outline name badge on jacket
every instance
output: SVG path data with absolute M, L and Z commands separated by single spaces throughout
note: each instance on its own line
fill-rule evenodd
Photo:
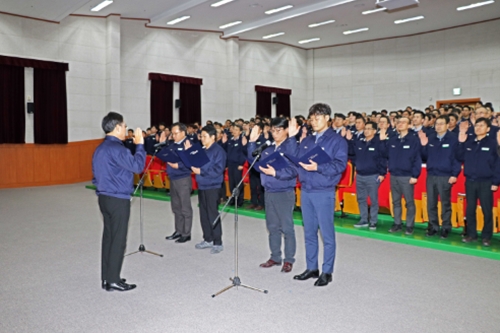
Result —
M 408 145 L 404 146 L 403 145 L 403 149 L 410 149 L 410 146 Z
M 482 147 L 481 150 L 484 151 L 488 151 L 491 149 L 488 147 Z
M 444 144 L 443 143 L 442 148 L 449 148 L 449 144 Z
M 375 151 L 375 148 L 371 147 L 367 149 L 370 151 Z

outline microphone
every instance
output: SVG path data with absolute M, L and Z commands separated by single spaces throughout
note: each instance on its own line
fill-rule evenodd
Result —
M 168 140 L 161 142 L 154 145 L 155 150 L 156 149 L 161 148 L 168 145 L 169 144 Z
M 271 141 L 269 140 L 267 140 L 267 141 L 255 150 L 252 154 L 253 157 L 260 155 L 263 151 L 264 150 L 271 145 Z

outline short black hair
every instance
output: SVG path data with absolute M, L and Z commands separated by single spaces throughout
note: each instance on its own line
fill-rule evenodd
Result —
M 160 126 L 164 126 L 165 127 L 166 126 L 165 122 L 159 122 L 158 127 Z
M 234 122 L 233 127 L 234 127 L 238 128 L 240 131 L 244 131 L 243 130 L 242 126 L 235 123 Z
M 490 119 L 482 117 L 476 120 L 476 124 L 480 122 L 484 122 L 487 126 L 488 128 L 491 127 L 491 123 Z
M 130 132 L 134 133 L 134 130 L 132 129 L 128 129 L 128 132 Z
M 360 119 L 363 120 L 363 123 L 366 123 L 366 119 L 360 114 L 357 114 L 356 116 L 356 120 Z
M 425 116 L 424 112 L 423 112 L 419 110 L 415 110 L 413 114 L 414 116 L 418 114 L 419 116 L 420 114 L 423 120 L 425 118 Z
M 344 114 L 340 113 L 335 113 L 334 116 L 334 118 L 342 118 L 340 119 L 345 120 L 346 118 L 346 117 Z
M 102 123 L 102 128 L 106 134 L 111 133 L 116 127 L 118 125 L 123 123 L 123 117 L 121 114 L 114 112 L 110 112 L 103 118 Z
M 277 127 L 285 129 L 289 128 L 288 127 L 288 121 L 286 118 L 282 117 L 276 117 L 271 120 L 271 127 Z
M 324 103 L 316 103 L 309 108 L 309 116 L 317 114 L 322 115 L 328 115 L 330 118 L 331 114 L 331 109 L 329 105 Z
M 435 115 L 432 113 L 428 113 L 425 115 L 425 119 L 426 117 L 429 121 L 433 119 L 434 117 L 435 119 Z
M 446 124 L 450 123 L 449 122 L 449 116 L 447 115 L 442 115 L 438 117 L 437 117 L 436 121 L 440 119 L 444 119 Z
M 448 116 L 448 118 L 453 117 L 454 117 L 457 122 L 459 120 L 459 116 L 458 115 L 454 113 L 450 113 Z
M 295 118 L 297 122 L 298 127 L 299 126 L 302 126 L 304 122 L 303 121 L 302 116 L 295 116 Z
M 381 109 L 381 114 L 386 115 L 388 114 L 388 111 L 384 109 L 382 111 Z
M 382 115 L 379 120 L 380 121 L 382 119 L 386 119 L 388 123 L 389 124 L 390 124 L 390 120 L 388 116 L 384 115 Z
M 177 123 L 172 124 L 171 128 L 172 128 L 176 126 L 180 128 L 178 129 L 186 134 L 187 134 L 187 128 L 185 124 L 180 122 L 175 122 Z
M 367 123 L 366 121 L 365 127 L 365 129 L 367 125 L 371 125 L 374 130 L 377 130 L 378 126 L 377 128 L 377 123 L 376 123 L 372 121 L 368 121 Z
M 201 129 L 202 133 L 203 131 L 207 133 L 209 136 L 213 136 L 215 137 L 217 136 L 217 132 L 214 126 L 210 125 L 206 125 Z

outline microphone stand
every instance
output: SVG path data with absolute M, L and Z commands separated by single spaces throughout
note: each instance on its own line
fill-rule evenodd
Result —
M 268 290 L 261 289 L 247 285 L 241 283 L 238 271 L 238 207 L 237 199 L 239 195 L 240 191 L 240 187 L 243 183 L 244 180 L 259 158 L 261 157 L 262 151 L 260 151 L 255 157 L 254 161 L 253 161 L 245 174 L 242 178 L 238 185 L 233 189 L 232 194 L 228 199 L 224 206 L 215 220 L 212 224 L 213 228 L 218 224 L 216 223 L 221 223 L 222 215 L 225 209 L 233 198 L 235 204 L 234 221 L 234 236 L 235 250 L 234 256 L 235 276 L 229 279 L 233 283 L 212 295 L 212 299 L 213 298 L 234 287 L 243 287 L 252 290 L 261 292 L 267 294 Z
M 133 255 L 131 254 L 141 253 L 141 254 L 145 252 L 151 254 L 161 257 L 163 257 L 163 254 L 159 254 L 148 250 L 147 251 L 144 245 L 143 236 L 143 189 L 144 179 L 146 175 L 149 170 L 150 166 L 155 158 L 157 153 L 162 147 L 158 147 L 155 151 L 141 178 L 139 182 L 132 195 L 131 201 L 136 192 L 140 187 L 140 200 L 139 198 L 140 204 L 140 245 L 138 250 L 125 255 L 126 256 Z

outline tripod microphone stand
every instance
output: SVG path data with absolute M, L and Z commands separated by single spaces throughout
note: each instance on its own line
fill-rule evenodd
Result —
M 125 255 L 127 256 L 138 253 L 144 253 L 144 252 L 161 257 L 163 257 L 163 254 L 159 254 L 148 250 L 147 251 L 144 245 L 143 236 L 143 189 L 144 179 L 148 171 L 150 166 L 155 158 L 157 153 L 161 149 L 158 147 L 155 151 L 141 178 L 139 182 L 132 195 L 131 201 L 136 192 L 140 187 L 140 200 L 139 198 L 140 204 L 140 245 L 138 250 Z
M 235 204 L 234 221 L 234 243 L 235 251 L 234 255 L 235 277 L 229 278 L 232 284 L 226 287 L 212 295 L 212 299 L 213 298 L 234 287 L 242 287 L 267 294 L 268 290 L 261 289 L 254 287 L 248 285 L 242 284 L 239 276 L 238 267 L 239 264 L 238 259 L 238 202 L 237 202 L 240 191 L 240 186 L 242 186 L 244 180 L 257 161 L 261 157 L 262 151 L 257 155 L 245 174 L 242 178 L 238 185 L 233 189 L 231 197 L 229 198 L 212 225 L 215 227 L 217 223 L 221 223 L 222 215 L 225 209 L 233 198 Z

